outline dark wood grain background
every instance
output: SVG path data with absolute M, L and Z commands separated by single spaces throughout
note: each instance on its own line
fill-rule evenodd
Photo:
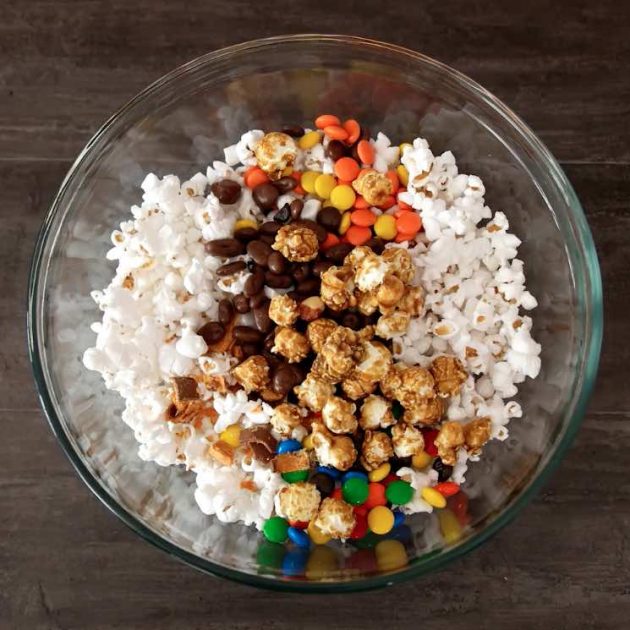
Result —
M 415 628 L 461 629 L 466 628 L 628 628 L 630 624 L 630 396 L 629 377 L 630 229 L 630 4 L 624 0 L 608 1 L 380 1 L 255 2 L 251 0 L 170 2 L 166 0 L 0 0 L 0 571 L 0 627 L 37 629 L 136 628 L 156 630 L 167 628 Z M 605 341 L 597 387 L 577 442 L 545 490 L 512 525 L 478 550 L 440 573 L 390 589 L 370 594 L 301 597 L 260 591 L 204 576 L 145 544 L 106 511 L 81 483 L 50 433 L 34 393 L 25 343 L 25 288 L 34 239 L 44 214 L 71 161 L 100 124 L 132 95 L 168 70 L 207 51 L 252 38 L 298 32 L 343 32 L 387 40 L 424 52 L 472 76 L 512 107 L 530 124 L 561 162 L 584 204 L 599 251 L 605 288 Z

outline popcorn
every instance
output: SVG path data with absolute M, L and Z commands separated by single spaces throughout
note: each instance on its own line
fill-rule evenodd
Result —
M 286 358 L 289 363 L 293 363 L 301 361 L 307 356 L 310 350 L 310 344 L 306 336 L 291 328 L 287 327 L 279 327 L 276 331 L 274 344 L 270 351 L 280 354 Z
M 320 493 L 314 484 L 306 482 L 296 482 L 288 485 L 280 489 L 277 495 L 276 501 L 277 513 L 291 521 L 309 522 L 314 518 L 318 511 L 321 499 Z
M 465 444 L 465 439 L 463 427 L 459 422 L 451 421 L 447 421 L 442 425 L 434 442 L 438 450 L 438 454 L 444 463 L 450 465 L 455 465 L 457 454 L 457 449 Z
M 333 538 L 340 539 L 347 538 L 352 532 L 356 524 L 356 518 L 352 506 L 341 500 L 328 497 L 324 499 L 314 520 L 314 525 L 325 534 Z
M 322 465 L 332 466 L 342 471 L 350 470 L 357 457 L 357 453 L 353 442 L 351 438 L 344 435 L 335 435 L 329 432 L 325 426 L 317 422 L 312 424 L 312 439 L 313 445 L 317 459 Z
M 392 440 L 394 451 L 397 457 L 409 457 L 421 452 L 424 448 L 424 439 L 422 433 L 414 427 L 403 422 L 400 422 L 392 427 Z
M 286 168 L 293 166 L 297 153 L 297 147 L 294 139 L 286 134 L 279 132 L 272 132 L 266 134 L 254 147 L 254 151 L 259 167 L 268 174 L 271 179 L 275 180 L 279 179 Z
M 338 324 L 332 320 L 324 318 L 320 318 L 308 323 L 306 334 L 307 338 L 311 345 L 313 350 L 317 353 L 320 353 L 325 341 L 338 326 Z
M 247 392 L 263 389 L 269 381 L 269 366 L 265 358 L 259 355 L 255 355 L 248 358 L 232 369 L 232 375 Z
M 450 356 L 439 356 L 432 361 L 431 368 L 431 372 L 435 380 L 435 385 L 439 396 L 446 397 L 456 395 L 467 378 L 467 374 L 461 363 L 457 358 Z
M 377 431 L 367 430 L 364 436 L 361 451 L 361 463 L 368 472 L 376 469 L 382 464 L 388 461 L 394 454 L 392 442 L 387 434 L 381 431 Z
M 485 443 L 490 439 L 491 429 L 491 421 L 489 417 L 485 417 L 483 418 L 477 418 L 464 425 L 464 437 L 466 447 L 470 454 L 474 455 L 478 454 Z
M 366 200 L 370 206 L 381 206 L 393 192 L 392 184 L 384 174 L 372 169 L 364 169 L 352 183 L 354 190 Z
M 269 307 L 269 316 L 271 320 L 280 326 L 289 327 L 295 323 L 298 317 L 298 303 L 287 295 L 277 295 L 273 297 L 272 296 Z
M 347 309 L 354 305 L 356 301 L 354 295 L 353 269 L 347 265 L 340 267 L 333 266 L 321 274 L 321 287 L 320 292 L 321 298 L 328 307 L 334 311 L 339 311 Z
M 283 403 L 274 408 L 270 421 L 274 429 L 282 436 L 290 436 L 295 428 L 301 424 L 301 417 L 299 407 L 290 403 Z
M 361 407 L 359 422 L 362 429 L 367 430 L 373 430 L 379 428 L 386 428 L 393 425 L 396 421 L 391 410 L 391 403 L 380 396 L 376 395 L 371 395 L 366 398 Z
M 322 409 L 322 419 L 327 428 L 332 432 L 337 434 L 346 433 L 353 433 L 357 428 L 358 424 L 354 414 L 356 409 L 356 405 L 335 396 L 330 396 Z
M 306 227 L 295 225 L 285 225 L 277 233 L 272 248 L 280 252 L 289 260 L 293 262 L 307 262 L 313 259 L 317 256 L 319 245 L 316 235 L 312 230 Z
M 299 385 L 293 388 L 300 404 L 307 407 L 313 411 L 320 412 L 329 397 L 333 395 L 334 389 L 334 385 L 326 381 L 316 378 L 313 374 L 309 374 L 305 380 Z

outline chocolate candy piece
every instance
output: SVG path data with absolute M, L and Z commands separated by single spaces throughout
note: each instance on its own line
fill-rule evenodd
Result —
M 216 270 L 216 274 L 219 276 L 227 276 L 235 274 L 240 272 L 246 269 L 248 267 L 244 261 L 235 261 L 230 263 L 223 265 Z
M 292 272 L 293 277 L 298 283 L 310 277 L 311 275 L 311 266 L 307 263 L 301 263 L 295 265 Z
M 304 204 L 301 199 L 295 199 L 290 203 L 290 207 L 291 217 L 294 219 L 298 219 L 300 216 L 303 209 Z
M 247 428 L 241 432 L 240 438 L 243 443 L 251 448 L 254 457 L 257 461 L 268 462 L 274 458 L 277 445 L 277 440 L 274 438 L 269 429 L 262 427 Z
M 360 314 L 353 312 L 347 312 L 342 315 L 340 322 L 342 325 L 353 330 L 359 330 L 363 325 L 363 320 Z
M 219 321 L 222 325 L 226 325 L 230 323 L 234 316 L 234 307 L 231 301 L 225 298 L 220 301 L 218 307 L 218 317 Z
M 269 309 L 270 301 L 267 299 L 254 309 L 254 319 L 257 329 L 263 333 L 268 333 L 275 325 L 269 316 Z
M 268 271 L 264 275 L 264 281 L 267 286 L 272 288 L 281 289 L 285 289 L 290 287 L 293 283 L 293 279 L 287 274 L 278 274 Z
M 288 262 L 280 252 L 274 251 L 269 257 L 267 261 L 267 265 L 270 271 L 277 274 L 281 274 L 285 272 L 288 268 Z
M 318 278 L 312 277 L 303 280 L 297 284 L 296 289 L 297 293 L 301 296 L 310 296 L 319 295 L 321 282 Z
M 313 275 L 319 278 L 321 275 L 323 273 L 332 266 L 333 266 L 333 262 L 329 261 L 317 261 L 313 266 Z
M 239 341 L 243 343 L 259 343 L 263 341 L 264 335 L 258 330 L 254 328 L 247 326 L 240 325 L 234 328 L 234 337 Z
M 334 263 L 338 264 L 342 263 L 346 256 L 352 251 L 353 247 L 350 243 L 339 243 L 331 247 L 324 252 L 324 257 Z
M 327 153 L 330 158 L 334 161 L 336 161 L 343 157 L 347 155 L 345 145 L 341 141 L 337 140 L 331 140 L 328 145 L 327 149 Z
M 242 242 L 234 238 L 224 238 L 208 241 L 205 245 L 205 249 L 208 254 L 220 257 L 224 257 L 227 258 L 237 256 L 245 253 L 245 248 Z
M 341 214 L 335 207 L 325 207 L 320 210 L 317 216 L 317 222 L 330 232 L 337 232 L 341 221 Z
M 304 128 L 298 125 L 291 126 L 287 126 L 282 129 L 282 133 L 284 133 L 294 138 L 298 138 L 304 135 Z
M 254 239 L 258 236 L 258 230 L 254 228 L 250 227 L 246 227 L 238 229 L 234 233 L 234 237 L 240 241 L 246 243 Z
M 225 328 L 220 322 L 206 322 L 197 332 L 198 335 L 202 336 L 207 345 L 211 345 L 222 339 L 225 334 Z
M 286 176 L 279 179 L 273 182 L 273 186 L 278 190 L 280 194 L 284 194 L 294 189 L 297 185 L 297 180 L 290 176 Z
M 275 235 L 279 230 L 283 226 L 279 223 L 274 221 L 268 221 L 263 223 L 260 227 L 260 233 L 263 234 L 270 235 L 275 237 Z
M 197 388 L 197 382 L 194 378 L 188 377 L 172 377 L 172 381 L 174 389 L 174 399 L 177 404 L 183 403 L 199 399 L 199 394 Z
M 211 192 L 216 196 L 220 203 L 225 204 L 234 204 L 240 198 L 242 190 L 240 185 L 238 182 L 228 179 L 222 179 L 211 184 Z
M 244 286 L 244 292 L 246 296 L 250 297 L 257 294 L 262 291 L 265 283 L 265 274 L 263 270 L 258 266 L 247 279 Z
M 272 387 L 275 391 L 284 395 L 288 394 L 301 380 L 301 375 L 287 363 L 282 363 L 273 371 L 272 382 Z
M 249 298 L 249 305 L 252 310 L 255 309 L 265 302 L 268 299 L 263 290 L 261 292 Z
M 237 294 L 233 299 L 233 303 L 235 308 L 237 312 L 242 314 L 247 313 L 250 311 L 249 297 L 243 294 Z
M 375 254 L 380 255 L 384 251 L 385 247 L 385 241 L 378 237 L 374 237 L 366 241 L 365 246 L 369 247 L 373 250 Z
M 291 218 L 291 213 L 289 204 L 285 204 L 274 216 L 274 220 L 280 223 L 284 224 L 288 223 Z
M 273 252 L 273 251 L 270 245 L 258 239 L 248 243 L 247 250 L 248 255 L 259 265 L 266 267 L 268 258 Z
M 307 219 L 300 219 L 293 222 L 294 226 L 295 225 L 306 227 L 313 231 L 316 235 L 319 242 L 321 243 L 327 238 L 327 233 L 325 228 L 314 221 Z
M 279 192 L 275 186 L 270 183 L 263 183 L 255 187 L 252 192 L 253 199 L 260 209 L 264 211 L 269 211 L 273 209 L 279 196 Z

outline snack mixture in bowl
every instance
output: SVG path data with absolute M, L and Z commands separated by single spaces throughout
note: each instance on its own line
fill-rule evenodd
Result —
M 383 133 L 372 134 L 355 121 L 322 114 L 312 129 L 248 130 L 235 145 L 225 148 L 225 158 L 183 182 L 174 176 L 146 176 L 142 202 L 113 234 L 108 258 L 119 264 L 110 286 L 92 293 L 104 317 L 92 326 L 98 340 L 84 355 L 85 366 L 101 373 L 107 386 L 125 398 L 124 421 L 134 430 L 141 458 L 164 466 L 182 465 L 196 474 L 195 498 L 201 510 L 223 521 L 256 525 L 270 541 L 308 547 L 313 543 L 387 535 L 410 514 L 441 509 L 460 495 L 469 460 L 481 458 L 486 441 L 508 437 L 507 422 L 523 413 L 514 398 L 519 382 L 538 376 L 540 346 L 530 336 L 532 321 L 525 313 L 537 305 L 526 288 L 522 262 L 516 258 L 520 240 L 510 232 L 506 216 L 485 206 L 483 181 L 473 175 L 459 174 L 451 152 L 434 155 L 422 137 L 395 147 Z

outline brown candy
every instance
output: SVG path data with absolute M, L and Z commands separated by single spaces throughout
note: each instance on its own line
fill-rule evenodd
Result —
M 222 179 L 211 184 L 211 192 L 216 196 L 220 203 L 225 204 L 234 204 L 240 198 L 242 190 L 238 182 L 228 179 Z
M 229 300 L 224 298 L 225 299 L 220 300 L 218 307 L 218 319 L 221 324 L 226 325 L 231 322 L 234 316 L 234 306 Z
M 269 211 L 273 209 L 280 193 L 274 185 L 270 183 L 264 183 L 254 187 L 252 193 L 253 199 L 260 209 L 264 211 Z
M 197 382 L 194 378 L 188 377 L 172 377 L 172 381 L 174 389 L 174 400 L 177 405 L 199 399 L 199 394 L 197 388 Z
M 209 241 L 205 244 L 205 249 L 208 254 L 220 257 L 228 258 L 240 255 L 245 253 L 245 248 L 242 242 L 234 238 L 224 238 L 222 239 L 217 239 Z
M 206 322 L 197 332 L 198 335 L 202 336 L 207 345 L 211 345 L 222 339 L 226 331 L 225 326 L 218 322 Z
M 258 266 L 247 279 L 244 286 L 244 292 L 246 296 L 250 297 L 257 294 L 261 292 L 264 286 L 265 282 L 265 274 L 263 270 Z
M 278 441 L 274 438 L 269 429 L 262 427 L 256 427 L 243 430 L 240 438 L 242 442 L 252 450 L 253 458 L 264 463 L 271 461 L 274 457 Z
M 261 240 L 251 240 L 247 246 L 247 254 L 259 265 L 266 267 L 268 263 L 268 258 L 273 252 L 271 246 Z
M 216 274 L 221 277 L 229 276 L 240 272 L 246 269 L 248 267 L 244 261 L 235 261 L 230 263 L 223 265 L 216 270 Z

